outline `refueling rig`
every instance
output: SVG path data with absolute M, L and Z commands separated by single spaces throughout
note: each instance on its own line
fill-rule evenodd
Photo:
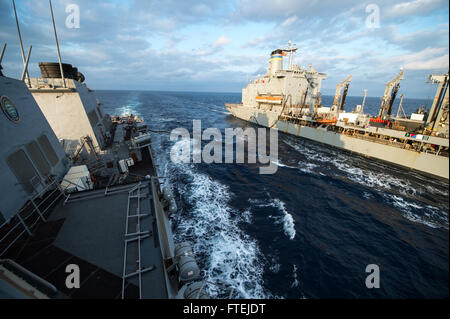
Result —
M 351 75 L 337 85 L 332 107 L 322 106 L 321 87 L 322 80 L 326 79 L 326 74 L 319 72 L 310 65 L 306 68 L 292 64 L 292 56 L 298 48 L 290 43 L 287 48 L 274 50 L 271 54 L 267 74 L 263 77 L 258 77 L 242 89 L 242 104 L 226 104 L 227 108 L 235 117 L 290 134 L 306 138 L 366 156 L 386 161 L 393 164 L 423 172 L 444 179 L 449 179 L 449 126 L 448 73 L 444 75 L 431 75 L 429 79 L 433 83 L 439 83 L 436 95 L 428 115 L 423 110 L 412 114 L 410 118 L 392 115 L 392 108 L 404 74 L 403 69 L 390 81 L 386 85 L 378 114 L 374 116 L 363 113 L 367 91 L 365 91 L 362 104 L 355 106 L 351 112 L 345 112 L 346 96 L 352 79 Z M 289 54 L 288 69 L 283 69 L 283 57 Z M 401 109 L 397 114 L 401 114 Z

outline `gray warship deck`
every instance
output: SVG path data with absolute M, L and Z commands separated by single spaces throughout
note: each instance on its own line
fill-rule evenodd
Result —
M 122 277 L 124 257 L 125 228 L 127 213 L 128 190 L 137 184 L 131 184 L 109 189 L 105 196 L 105 190 L 96 190 L 78 193 L 75 199 L 69 199 L 65 205 L 62 201 L 58 203 L 49 217 L 47 223 L 40 224 L 33 236 L 19 242 L 8 252 L 8 257 L 13 259 L 37 275 L 51 283 L 64 295 L 58 297 L 85 298 L 120 298 L 122 289 Z M 143 188 L 149 195 L 141 199 L 141 210 L 149 213 L 148 217 L 141 220 L 141 231 L 149 231 L 150 237 L 142 242 L 143 258 L 142 265 L 155 268 L 142 274 L 142 298 L 167 298 L 167 293 L 158 236 L 156 232 L 155 219 L 149 185 L 147 183 Z M 70 264 L 77 264 L 80 269 L 80 289 L 68 289 L 64 283 L 68 274 L 65 267 Z M 125 285 L 125 298 L 135 298 L 139 297 L 137 278 L 130 278 Z M 136 259 L 128 258 L 127 265 L 128 272 L 132 271 Z M 137 256 L 138 252 L 134 248 L 128 253 Z
M 50 197 L 44 196 L 48 202 L 55 201 L 44 215 L 46 222 L 39 222 L 32 228 L 33 236 L 25 236 L 12 245 L 2 257 L 10 259 L 56 287 L 58 291 L 56 295 L 48 295 L 54 298 L 168 298 L 166 278 L 158 231 L 159 226 L 156 214 L 155 196 L 159 187 L 153 160 L 149 150 L 147 156 L 140 162 L 130 167 L 129 175 L 121 184 L 73 193 L 59 197 L 59 192 L 51 193 Z M 111 145 L 102 155 L 100 162 L 105 163 L 119 158 L 125 158 L 129 156 L 124 125 L 116 125 Z M 69 274 L 65 268 L 72 263 L 80 268 L 80 287 L 69 289 L 66 285 L 66 279 Z M 104 164 L 101 169 L 105 175 L 104 179 L 110 181 L 118 167 L 109 168 Z

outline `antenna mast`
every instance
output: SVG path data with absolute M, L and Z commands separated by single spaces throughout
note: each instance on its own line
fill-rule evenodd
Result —
M 296 44 L 292 44 L 292 42 L 290 41 L 288 41 L 288 46 L 285 50 L 284 48 L 283 51 L 288 52 L 289 52 L 289 64 L 288 69 L 290 70 L 292 69 L 293 55 L 296 50 L 297 52 L 297 49 Z
M 65 87 L 66 89 L 66 85 L 63 70 L 62 65 L 60 52 L 58 40 L 55 23 L 54 17 L 51 0 L 49 0 L 50 7 L 53 25 L 55 38 L 56 42 L 58 58 L 59 62 L 61 77 L 64 89 Z
M 16 1 L 12 0 L 16 23 L 19 40 L 21 52 L 22 59 L 24 67 L 25 67 L 26 61 L 25 62 L 25 57 L 22 40 L 19 24 L 16 9 L 15 2 Z M 27 68 L 25 68 L 25 74 L 28 81 L 29 86 L 31 86 L 30 80 Z

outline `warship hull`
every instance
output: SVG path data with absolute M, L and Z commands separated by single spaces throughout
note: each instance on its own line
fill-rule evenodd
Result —
M 311 140 L 335 147 L 344 150 L 356 153 L 363 156 L 380 160 L 409 169 L 428 174 L 441 179 L 449 180 L 449 158 L 424 152 L 419 152 L 377 142 L 366 140 L 329 130 L 325 127 L 312 127 L 287 121 L 279 118 L 280 113 L 275 111 L 261 111 L 253 107 L 248 107 L 242 104 L 226 104 L 227 109 L 237 118 L 263 126 L 272 128 L 282 132 Z

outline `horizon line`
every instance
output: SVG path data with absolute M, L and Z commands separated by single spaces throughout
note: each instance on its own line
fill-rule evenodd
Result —
M 213 91 L 202 91 L 180 90 L 167 90 L 145 89 L 95 89 L 89 88 L 95 91 L 128 91 L 149 92 L 170 92 L 177 93 L 175 92 L 184 93 L 208 93 L 229 94 L 242 94 L 242 92 L 233 92 L 229 91 L 225 92 Z M 411 97 L 406 97 L 405 95 L 404 99 L 408 99 L 429 100 L 433 100 L 434 97 L 431 96 L 427 98 Z M 382 98 L 382 96 L 371 96 L 367 95 L 367 98 Z M 359 97 L 363 98 L 363 96 L 357 95 L 347 95 L 347 97 Z M 322 96 L 334 97 L 334 94 L 324 94 Z

